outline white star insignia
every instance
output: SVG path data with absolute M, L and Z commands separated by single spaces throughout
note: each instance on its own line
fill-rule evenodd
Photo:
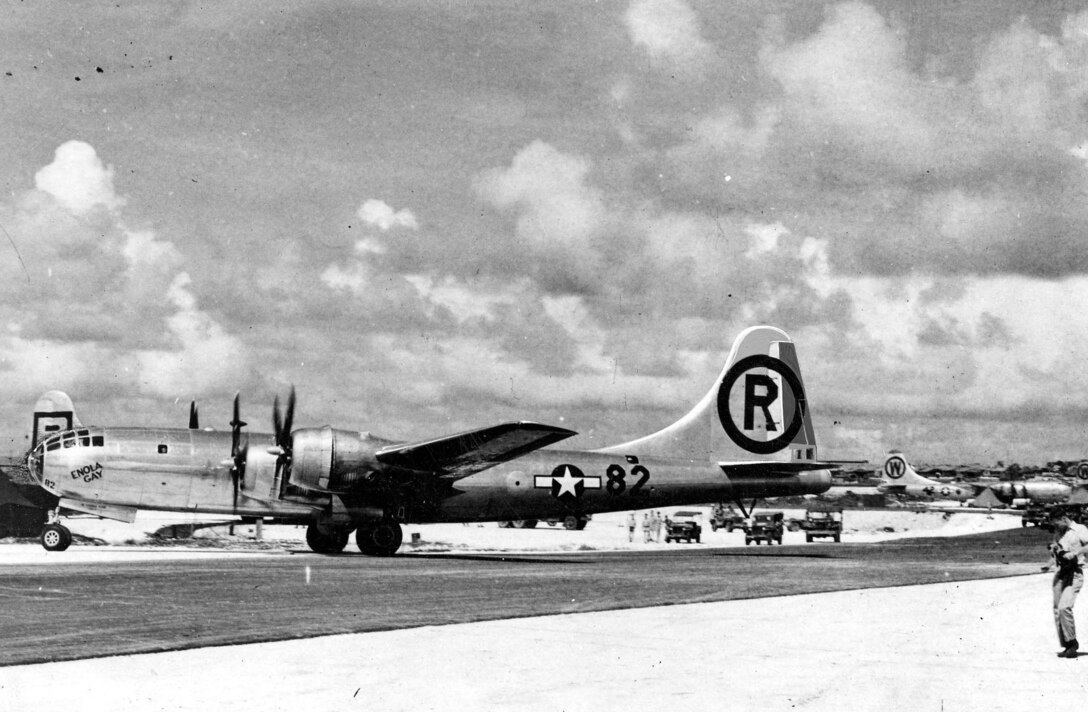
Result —
M 577 497 L 576 485 L 582 483 L 585 478 L 577 478 L 573 476 L 569 467 L 564 467 L 563 477 L 553 478 L 554 482 L 559 485 L 559 489 L 555 496 L 560 497 L 565 493 L 569 493 L 573 496 Z

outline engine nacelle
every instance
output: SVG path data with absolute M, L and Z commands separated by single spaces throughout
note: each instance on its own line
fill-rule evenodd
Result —
M 374 457 L 375 443 L 368 442 L 360 433 L 333 429 L 330 425 L 322 428 L 309 428 L 296 430 L 292 434 L 292 460 L 289 483 L 302 488 L 338 492 L 344 491 L 368 477 L 376 468 L 377 461 Z

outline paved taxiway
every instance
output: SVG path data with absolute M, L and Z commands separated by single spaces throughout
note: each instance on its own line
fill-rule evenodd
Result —
M 1088 657 L 1073 661 L 1056 659 L 1046 574 L 1019 577 L 520 619 L 4 668 L 0 669 L 0 696 L 7 710 L 64 709 L 125 711 L 239 709 L 288 710 L 656 710 L 660 709 L 791 710 L 1021 710 L 1078 708 L 1088 696 Z
M 935 539 L 868 545 L 783 546 L 736 549 L 678 548 L 672 551 L 601 552 L 537 555 L 407 555 L 383 559 L 350 554 L 330 558 L 311 553 L 252 556 L 233 554 L 201 559 L 165 550 L 158 557 L 79 563 L 81 556 L 96 558 L 96 548 L 80 547 L 43 557 L 46 563 L 0 567 L 0 596 L 6 614 L 0 623 L 0 665 L 111 655 L 529 616 L 708 601 L 1008 575 L 1032 570 L 1038 559 L 1036 533 L 1014 531 L 1008 544 L 995 547 L 979 540 L 968 557 Z
M 1081 702 L 1085 694 L 1080 662 L 1056 659 L 1046 575 L 1033 573 L 1046 535 L 1031 529 L 855 546 L 811 545 L 713 550 L 705 545 L 636 553 L 479 556 L 369 558 L 76 547 L 59 557 L 29 546 L 0 546 L 0 632 L 13 656 L 42 655 L 44 647 L 100 656 L 119 646 L 184 646 L 243 640 L 256 629 L 266 638 L 320 634 L 341 627 L 375 632 L 0 668 L 0 702 L 5 710 L 65 707 L 84 710 L 375 709 L 643 710 L 679 705 L 687 709 L 1019 710 Z M 581 612 L 603 607 L 747 597 L 760 598 L 600 612 Z M 866 587 L 920 580 L 946 583 L 784 596 L 775 593 Z M 442 626 L 429 623 L 523 615 L 536 611 L 564 614 Z M 954 581 L 961 577 L 1023 574 L 986 581 Z M 441 619 L 402 621 L 421 611 Z M 384 631 L 395 624 L 424 627 Z M 958 529 L 955 516 L 941 526 Z

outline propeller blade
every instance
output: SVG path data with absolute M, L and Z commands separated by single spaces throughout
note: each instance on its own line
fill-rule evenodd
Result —
M 239 484 L 240 476 L 237 467 L 232 467 L 231 472 L 232 479 L 233 503 L 232 508 L 235 515 L 237 514 L 237 510 L 239 489 Z
M 284 430 L 283 434 L 285 441 L 291 436 L 296 399 L 295 387 L 292 385 L 288 398 L 287 409 L 284 424 Z M 285 449 L 289 449 L 289 443 L 284 443 Z
M 287 402 L 286 415 L 281 412 L 278 395 L 274 398 L 273 423 L 275 430 L 275 442 L 273 447 L 268 448 L 268 452 L 277 456 L 275 467 L 275 482 L 279 483 L 281 494 L 286 487 L 291 465 L 292 455 L 291 429 L 292 429 L 296 399 L 295 387 L 292 385 Z
M 233 511 L 237 513 L 238 494 L 243 478 L 245 467 L 245 452 L 241 442 L 241 428 L 248 424 L 240 419 L 240 394 L 236 394 L 233 404 L 233 413 L 230 425 L 232 430 L 231 451 L 231 457 L 233 464 L 230 471 L 233 490 Z
M 191 401 L 189 419 L 189 429 L 199 429 L 198 409 L 195 400 Z
M 233 416 L 230 425 L 232 429 L 232 457 L 237 454 L 240 438 L 240 429 L 248 424 L 240 419 L 240 394 L 236 394 L 233 404 Z
M 280 404 L 278 395 L 274 396 L 273 413 L 274 438 L 277 445 L 281 442 L 282 437 L 283 425 L 280 409 Z

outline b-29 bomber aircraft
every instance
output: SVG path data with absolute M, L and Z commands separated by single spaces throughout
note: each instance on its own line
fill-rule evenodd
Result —
M 794 343 L 783 331 L 763 325 L 747 329 L 737 337 L 722 372 L 705 396 L 681 419 L 657 433 L 617 445 L 586 451 L 543 449 L 575 434 L 572 430 L 529 422 L 504 423 L 422 442 L 400 443 L 330 426 L 292 429 L 295 401 L 293 388 L 284 415 L 276 398 L 271 435 L 245 432 L 236 395 L 230 431 L 200 430 L 194 405 L 188 429 L 85 427 L 76 418 L 70 397 L 56 390 L 43 395 L 35 409 L 32 448 L 26 460 L 32 476 L 60 501 L 40 537 L 46 550 L 64 550 L 71 542 L 71 533 L 59 520 L 69 510 L 132 523 L 139 509 L 263 518 L 307 525 L 306 542 L 315 553 L 334 554 L 344 550 L 353 531 L 359 550 L 368 555 L 392 556 L 403 542 L 402 524 L 560 518 L 606 512 L 731 500 L 742 506 L 743 499 L 822 493 L 830 487 L 833 463 L 816 460 L 816 443 Z
M 899 451 L 891 451 L 885 459 L 878 491 L 887 494 L 902 494 L 958 501 L 966 503 L 981 497 L 988 491 L 993 494 L 990 501 L 996 500 L 999 504 L 1014 505 L 1023 505 L 1027 503 L 1055 503 L 1068 501 L 1074 488 L 1061 482 L 1049 480 L 956 483 L 941 482 L 921 476 Z

